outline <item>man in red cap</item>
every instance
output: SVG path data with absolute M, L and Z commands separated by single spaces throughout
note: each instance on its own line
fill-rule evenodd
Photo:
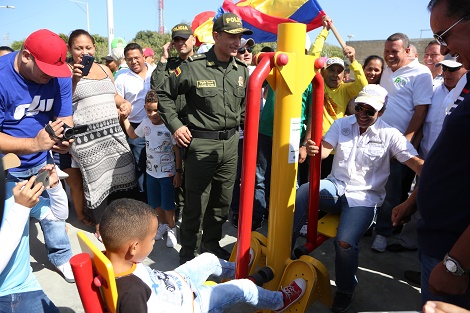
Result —
M 2 153 L 14 153 L 19 156 L 21 162 L 20 166 L 10 171 L 7 178 L 7 182 L 18 182 L 29 179 L 48 163 L 54 163 L 50 158 L 50 150 L 61 153 L 66 153 L 73 140 L 65 141 L 61 139 L 65 123 L 72 126 L 72 95 L 71 72 L 66 62 L 67 49 L 65 43 L 57 34 L 45 29 L 41 29 L 32 33 L 25 41 L 20 51 L 11 53 L 0 58 L 0 125 L 0 149 Z M 46 218 L 40 222 L 44 235 L 49 259 L 64 275 L 65 279 L 69 282 L 73 282 L 74 278 L 70 268 L 69 260 L 72 255 L 69 239 L 65 230 L 65 221 L 51 221 Z
M 148 64 L 149 68 L 150 71 L 153 72 L 157 65 L 155 63 L 154 52 L 155 51 L 151 48 L 148 47 L 143 49 L 144 58 L 146 63 Z

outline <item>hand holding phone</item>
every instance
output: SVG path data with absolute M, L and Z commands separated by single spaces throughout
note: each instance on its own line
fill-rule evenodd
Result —
M 84 55 L 80 64 L 84 66 L 81 70 L 82 72 L 82 76 L 86 76 L 88 75 L 92 65 L 93 65 L 94 59 L 94 57 L 90 55 Z
M 38 173 L 38 174 L 34 183 L 34 187 L 35 186 L 42 181 L 44 188 L 46 188 L 49 186 L 50 182 L 49 183 L 50 174 L 49 170 L 45 170 L 43 171 Z

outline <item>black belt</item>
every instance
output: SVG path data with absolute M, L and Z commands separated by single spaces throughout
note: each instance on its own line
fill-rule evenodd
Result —
M 236 129 L 235 127 L 227 130 L 216 131 L 198 130 L 190 129 L 191 133 L 194 138 L 210 139 L 217 140 L 227 140 L 233 136 L 236 132 L 237 128 Z

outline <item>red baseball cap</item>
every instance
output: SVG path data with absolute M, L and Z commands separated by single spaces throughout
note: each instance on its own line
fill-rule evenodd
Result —
M 154 50 L 150 48 L 144 48 L 143 51 L 144 57 L 150 56 L 154 56 Z
M 63 39 L 56 34 L 46 29 L 41 29 L 30 34 L 24 43 L 24 49 L 28 50 L 35 59 L 35 61 L 40 70 L 46 74 L 53 77 L 71 77 L 72 74 L 66 62 L 67 48 Z

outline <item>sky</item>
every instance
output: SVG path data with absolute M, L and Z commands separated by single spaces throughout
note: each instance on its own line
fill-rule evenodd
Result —
M 353 47 L 353 40 L 384 40 L 390 35 L 396 32 L 402 32 L 408 35 L 410 39 L 417 38 L 432 38 L 432 33 L 429 26 L 429 14 L 426 8 L 428 0 L 408 0 L 405 5 L 395 2 L 375 0 L 358 0 L 354 1 L 336 0 L 318 0 L 323 10 L 331 17 L 336 28 L 346 42 L 350 41 Z M 108 32 L 107 19 L 107 0 L 0 0 L 0 6 L 15 6 L 15 9 L 0 8 L 0 45 L 9 45 L 16 40 L 23 40 L 32 32 L 38 29 L 46 28 L 57 33 L 69 34 L 73 30 L 79 28 L 87 29 L 86 3 L 88 3 L 90 33 L 107 37 Z M 136 33 L 141 30 L 158 30 L 158 0 L 114 0 L 114 31 L 115 37 L 122 37 L 128 42 L 135 37 Z M 177 24 L 182 22 L 191 23 L 195 15 L 208 10 L 216 11 L 222 4 L 224 0 L 164 0 L 164 26 L 167 31 Z M 327 42 L 334 45 L 340 45 L 332 34 L 328 37 Z M 310 31 L 309 35 L 313 42 L 321 29 Z

